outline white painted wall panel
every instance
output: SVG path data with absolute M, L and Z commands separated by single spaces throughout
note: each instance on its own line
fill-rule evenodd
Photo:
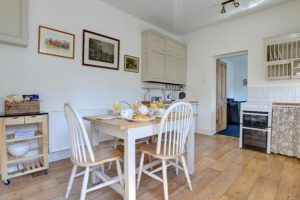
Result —
M 30 0 L 29 44 L 27 48 L 22 48 L 0 44 L 0 98 L 8 95 L 12 93 L 23 94 L 39 93 L 41 98 L 41 110 L 50 113 L 49 134 L 50 144 L 50 153 L 69 148 L 66 125 L 63 113 L 63 106 L 65 102 L 70 102 L 84 114 L 96 114 L 105 109 L 109 109 L 114 101 L 119 100 L 126 100 L 130 102 L 143 97 L 143 93 L 140 73 L 136 73 L 124 72 L 124 54 L 141 57 L 141 32 L 148 29 L 153 29 L 178 39 L 162 30 L 116 9 L 98 0 Z M 92 67 L 82 66 L 82 29 L 87 29 L 102 34 L 120 39 L 120 71 Z M 38 54 L 38 25 L 42 25 L 72 33 L 76 35 L 75 46 L 75 60 Z M 4 112 L 3 99 L 0 103 L 0 112 Z
M 263 39 L 268 37 L 293 33 L 300 32 L 299 22 L 300 20 L 300 1 L 299 0 L 279 6 L 275 7 L 217 25 L 208 27 L 185 36 L 183 38 L 188 45 L 188 59 L 187 63 L 188 67 L 188 78 L 187 89 L 190 99 L 200 99 L 200 105 L 199 128 L 213 132 L 215 131 L 216 89 L 216 77 L 215 56 L 235 52 L 248 50 L 248 83 L 250 87 L 274 86 L 283 85 L 300 85 L 300 80 L 285 81 L 265 81 L 265 74 L 264 51 L 264 43 Z

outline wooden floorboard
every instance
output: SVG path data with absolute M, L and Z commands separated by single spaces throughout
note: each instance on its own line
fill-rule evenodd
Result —
M 195 169 L 195 174 L 191 176 L 193 187 L 193 192 L 189 191 L 184 174 L 181 172 L 177 177 L 173 168 L 169 168 L 168 173 L 170 199 L 179 200 L 300 200 L 300 160 L 278 155 L 269 155 L 248 150 L 240 150 L 238 147 L 238 139 L 219 135 L 213 136 L 197 135 L 195 139 L 196 146 Z M 67 159 L 50 164 L 49 174 L 38 173 L 13 179 L 11 185 L 8 186 L 0 185 L 0 200 L 63 200 L 72 166 L 71 162 Z M 138 200 L 163 200 L 163 185 L 143 174 L 140 188 L 137 193 Z M 86 199 L 117 200 L 122 200 L 121 196 L 108 187 L 96 191 L 88 194 Z M 82 178 L 78 178 L 74 183 L 69 199 L 74 200 L 79 199 L 81 186 L 82 182 Z M 110 173 L 114 176 L 115 170 L 113 169 Z

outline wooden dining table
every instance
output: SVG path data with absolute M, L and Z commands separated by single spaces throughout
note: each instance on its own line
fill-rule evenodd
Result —
M 119 138 L 124 140 L 124 175 L 125 191 L 122 192 L 118 186 L 112 186 L 116 191 L 123 195 L 125 200 L 136 200 L 136 140 L 144 138 L 151 136 L 157 135 L 159 132 L 160 119 L 156 119 L 152 121 L 146 122 L 134 122 L 123 119 L 113 119 L 105 120 L 97 119 L 97 116 L 86 116 L 82 119 L 89 121 L 91 125 L 89 136 L 92 145 L 94 146 L 99 145 L 101 139 L 100 137 L 104 134 Z M 190 175 L 194 173 L 194 153 L 195 123 L 195 119 L 196 115 L 194 115 L 192 125 L 187 140 L 187 164 Z

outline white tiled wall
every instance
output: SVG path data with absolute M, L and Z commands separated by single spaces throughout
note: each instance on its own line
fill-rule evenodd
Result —
M 248 101 L 255 102 L 300 102 L 300 86 L 277 86 L 275 87 L 249 87 L 248 90 Z

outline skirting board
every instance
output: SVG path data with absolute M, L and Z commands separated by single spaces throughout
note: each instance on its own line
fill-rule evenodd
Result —
M 49 162 L 49 163 L 61 160 L 66 159 L 71 157 L 71 153 L 70 149 L 66 149 L 68 150 L 65 150 L 49 153 L 49 158 L 48 156 Z M 101 142 L 103 142 L 111 140 L 111 137 L 107 137 L 105 140 L 101 140 Z
M 64 150 L 56 152 L 50 153 L 49 156 L 49 163 L 65 159 L 70 158 L 71 154 L 70 150 L 68 149 L 69 150 Z M 206 129 L 197 129 L 199 130 L 195 133 L 200 134 L 213 136 L 215 131 Z M 108 139 L 104 140 L 106 141 L 110 140 Z
M 197 133 L 200 134 L 213 136 L 215 133 L 215 131 L 214 130 L 204 129 L 198 128 L 198 129 Z

